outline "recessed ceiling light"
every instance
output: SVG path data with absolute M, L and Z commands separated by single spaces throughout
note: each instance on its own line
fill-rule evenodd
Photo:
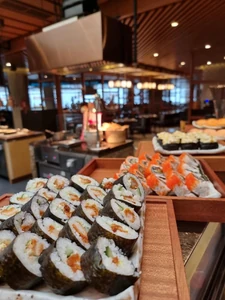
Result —
M 154 57 L 158 57 L 160 55 L 158 53 L 154 53 L 153 55 Z
M 91 68 L 89 68 L 89 70 L 91 73 L 93 69 Z
M 224 58 L 225 60 L 225 55 Z
M 211 65 L 212 64 L 211 61 L 207 61 L 207 65 Z
M 183 60 L 180 64 L 182 66 L 184 66 L 186 64 Z
M 6 67 L 11 67 L 11 63 L 9 62 L 7 62 L 6 65 Z
M 178 22 L 174 21 L 172 22 L 171 23 L 171 27 L 176 27 L 180 24 Z
M 205 49 L 210 49 L 211 47 L 211 45 L 210 44 L 206 44 L 205 47 Z

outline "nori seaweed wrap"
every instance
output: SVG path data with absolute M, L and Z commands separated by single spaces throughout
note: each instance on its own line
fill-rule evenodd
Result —
M 99 237 L 95 243 L 82 255 L 81 260 L 81 264 L 82 270 L 87 281 L 95 287 L 99 292 L 111 295 L 115 295 L 123 291 L 130 286 L 133 285 L 138 278 L 135 272 L 135 268 L 131 261 L 129 260 L 115 244 L 113 240 L 107 239 L 103 237 Z
M 14 233 L 12 231 L 8 230 L 1 230 L 0 233 L 0 255 L 2 255 L 4 251 L 10 244 L 14 239 L 16 237 Z M 2 279 L 3 273 L 3 269 L 0 263 L 0 283 L 3 282 L 3 277 Z
M 52 243 L 57 240 L 60 231 L 61 231 L 63 227 L 64 226 L 53 220 L 52 219 L 47 217 L 47 218 L 42 219 L 38 219 L 34 224 L 31 229 L 31 232 L 35 233 L 47 240 L 50 243 Z
M 11 217 L 3 222 L 2 222 L 0 226 L 0 230 L 9 230 L 13 231 L 16 235 L 20 234 L 20 233 L 28 231 L 32 227 L 35 222 L 35 219 L 32 214 L 22 211 L 18 213 L 15 216 Z
M 64 237 L 69 239 L 74 242 L 80 247 L 85 248 L 83 249 L 88 249 L 90 246 L 88 239 L 88 231 L 90 230 L 91 226 L 86 220 L 77 216 L 74 216 L 69 219 L 69 220 L 64 226 L 59 235 L 60 237 Z
M 111 218 L 104 216 L 98 216 L 92 226 L 88 233 L 88 237 L 89 241 L 91 244 L 100 236 L 106 237 L 106 238 L 114 240 L 115 244 L 127 255 L 129 256 L 132 252 L 134 246 L 138 238 L 138 233 L 134 230 L 128 226 L 120 222 L 116 221 Z
M 24 205 L 22 206 L 21 210 L 27 212 L 31 213 L 36 219 L 42 218 L 49 205 L 47 200 L 44 198 L 38 195 L 35 195 L 31 200 Z
M 56 243 L 55 247 L 51 247 L 44 252 L 39 261 L 41 264 L 41 269 L 42 275 L 45 281 L 50 288 L 57 294 L 65 295 L 69 295 L 80 292 L 87 284 L 80 266 L 80 259 L 84 251 L 84 250 L 76 245 L 76 244 L 65 238 L 59 238 Z
M 83 200 L 92 199 L 96 200 L 98 202 L 102 205 L 103 205 L 103 200 L 106 195 L 106 192 L 100 187 L 89 185 L 83 193 L 80 198 L 81 202 Z
M 33 287 L 37 284 L 42 280 L 42 276 L 40 270 L 40 265 L 38 262 L 39 257 L 44 249 L 48 247 L 48 242 L 35 234 L 30 232 L 26 232 L 17 236 L 14 240 L 4 251 L 0 256 L 0 265 L 2 269 L 3 273 L 3 279 L 11 288 L 16 289 L 29 289 Z
M 86 188 L 90 185 L 99 186 L 99 183 L 94 179 L 88 176 L 83 175 L 79 174 L 78 174 L 71 176 L 71 186 L 72 186 L 76 189 L 81 193 L 83 193 Z
M 89 200 L 83 200 L 80 205 L 81 206 L 78 206 L 73 214 L 73 216 L 78 216 L 84 219 L 89 223 L 92 224 L 96 218 L 99 214 L 99 212 L 103 207 L 100 203 L 92 199 L 87 199 Z

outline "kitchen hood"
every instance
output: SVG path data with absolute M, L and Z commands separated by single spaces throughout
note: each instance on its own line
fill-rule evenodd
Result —
M 26 39 L 27 52 L 30 72 L 50 72 L 56 74 L 64 75 L 77 72 L 92 71 L 102 68 L 106 70 L 123 64 L 128 65 L 132 63 L 132 29 L 128 26 L 114 19 L 107 17 L 100 12 L 78 19 L 74 18 L 57 23 L 40 33 L 32 35 Z

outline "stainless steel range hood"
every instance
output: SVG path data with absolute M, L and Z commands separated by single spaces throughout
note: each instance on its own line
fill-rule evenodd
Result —
M 26 39 L 26 43 L 29 63 L 30 72 L 50 72 L 63 75 L 80 71 L 102 67 L 109 68 L 115 65 L 122 64 L 128 65 L 132 63 L 132 32 L 130 27 L 114 19 L 104 16 L 100 11 L 88 16 L 77 20 L 73 20 L 68 23 L 61 22 L 56 24 L 51 28 L 40 33 L 32 35 Z

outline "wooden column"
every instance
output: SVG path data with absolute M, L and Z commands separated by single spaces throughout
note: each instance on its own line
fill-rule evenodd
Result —
M 190 96 L 189 100 L 188 115 L 188 123 L 191 123 L 192 111 L 193 103 L 193 99 L 194 83 L 193 85 L 194 77 L 194 52 L 191 52 L 191 56 L 190 73 Z
M 55 75 L 55 82 L 56 90 L 57 102 L 58 118 L 58 124 L 59 130 L 63 130 L 64 129 L 63 118 L 62 100 L 61 93 L 61 80 L 60 82 L 61 77 L 59 75 Z
M 84 80 L 85 74 L 83 73 L 81 73 L 81 80 L 82 90 L 82 94 L 83 102 L 85 102 L 85 78 Z

